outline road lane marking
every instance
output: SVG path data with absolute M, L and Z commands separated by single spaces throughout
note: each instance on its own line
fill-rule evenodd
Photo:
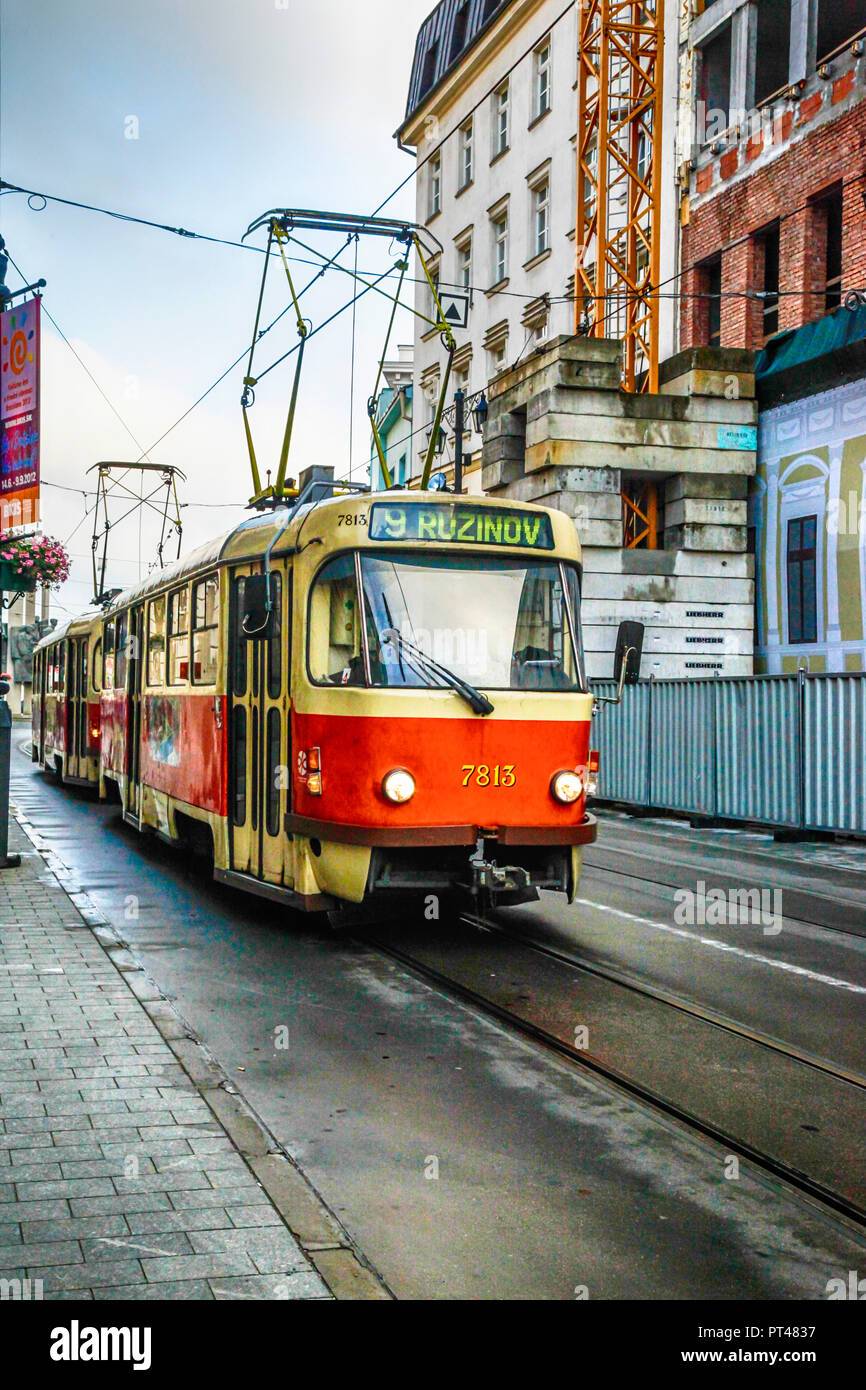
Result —
M 866 987 L 820 973 L 783 961 L 773 959 L 740 947 L 709 938 L 647 918 L 589 900 L 578 898 L 574 902 L 639 923 L 644 924 L 679 937 L 773 967 L 780 970 L 807 978 L 813 981 L 866 996 Z

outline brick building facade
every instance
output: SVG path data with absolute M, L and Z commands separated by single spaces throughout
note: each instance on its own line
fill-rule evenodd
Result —
M 715 134 L 700 122 L 695 98 L 691 156 L 684 169 L 689 181 L 689 195 L 683 210 L 681 332 L 682 347 L 711 345 L 758 349 L 776 332 L 799 327 L 837 308 L 843 291 L 866 288 L 866 49 L 862 38 L 854 37 L 824 63 L 815 56 L 812 69 L 762 106 L 730 111 L 727 128 Z M 795 10 L 818 9 L 817 0 L 804 0 L 790 8 L 791 75 L 795 73 Z M 695 96 L 702 88 L 694 78 L 701 50 L 690 48 L 689 85 Z M 720 0 L 704 10 L 703 23 L 716 11 L 750 9 Z M 743 45 L 741 61 L 753 67 L 755 56 Z M 735 69 L 731 75 L 731 90 L 738 84 Z M 866 8 L 859 20 L 866 27 Z

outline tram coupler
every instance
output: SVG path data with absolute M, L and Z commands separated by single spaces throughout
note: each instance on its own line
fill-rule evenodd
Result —
M 532 888 L 530 871 L 522 866 L 499 866 L 495 861 L 484 858 L 484 838 L 478 837 L 475 853 L 468 859 L 472 870 L 472 878 L 471 891 L 475 897 L 487 893 L 516 892 Z

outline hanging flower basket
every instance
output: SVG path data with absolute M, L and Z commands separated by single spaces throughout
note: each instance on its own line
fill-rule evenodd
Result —
M 49 537 L 31 536 L 22 537 L 0 532 L 0 591 L 19 592 L 32 592 L 38 587 L 58 589 L 69 576 L 69 556 L 61 543 Z

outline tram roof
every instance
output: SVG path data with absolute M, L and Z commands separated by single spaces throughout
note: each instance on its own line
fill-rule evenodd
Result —
M 117 594 L 104 608 L 94 607 L 52 630 L 37 646 L 49 645 L 80 624 L 82 632 L 95 618 L 109 616 L 150 595 L 227 560 L 238 561 L 258 558 L 273 540 L 275 556 L 294 549 L 302 528 L 313 512 L 326 515 L 333 509 L 352 510 L 376 500 L 396 501 L 453 500 L 450 493 L 422 493 L 416 489 L 391 489 L 386 492 L 341 494 L 302 505 L 292 512 L 287 526 L 282 509 L 258 512 L 242 521 L 230 530 L 202 544 L 174 563 L 153 572 L 136 585 Z M 556 516 L 556 510 L 507 498 L 467 495 L 461 496 L 461 501 L 476 506 L 531 511 L 545 510 Z

